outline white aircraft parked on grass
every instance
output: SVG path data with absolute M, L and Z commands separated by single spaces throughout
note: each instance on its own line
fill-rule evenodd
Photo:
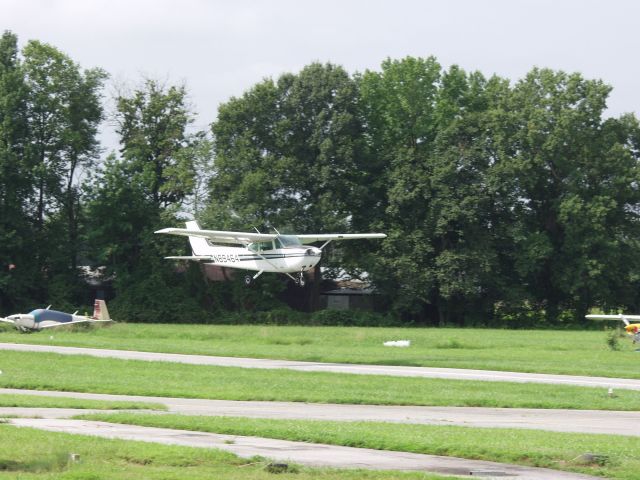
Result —
M 290 277 L 300 286 L 305 286 L 304 272 L 310 270 L 319 262 L 323 248 L 333 240 L 368 239 L 386 238 L 385 234 L 376 233 L 356 234 L 326 234 L 292 235 L 270 234 L 224 231 L 201 230 L 196 221 L 188 221 L 185 228 L 165 228 L 154 233 L 188 236 L 193 255 L 189 256 L 171 256 L 166 259 L 202 261 L 217 266 L 257 271 L 255 275 L 245 275 L 245 284 L 249 284 L 264 272 L 282 273 Z M 324 242 L 320 248 L 306 245 L 314 242 Z M 237 246 L 225 246 L 216 244 L 234 244 Z
M 619 314 L 611 315 L 591 314 L 586 316 L 587 319 L 596 320 L 617 320 L 622 321 L 625 325 L 625 329 L 626 333 L 632 337 L 634 344 L 640 343 L 640 323 L 640 315 L 635 315 Z M 630 321 L 633 321 L 637 323 L 631 323 Z
M 112 322 L 109 316 L 106 304 L 103 300 L 95 300 L 94 307 L 94 311 L 92 316 L 77 315 L 77 311 L 72 314 L 49 309 L 51 308 L 33 310 L 28 314 L 15 314 L 5 318 L 0 318 L 0 322 L 9 323 L 13 325 L 19 330 L 23 332 L 35 331 L 74 324 L 83 323 L 97 323 Z

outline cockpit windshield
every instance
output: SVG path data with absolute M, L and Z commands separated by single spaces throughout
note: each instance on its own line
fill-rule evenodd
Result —
M 297 247 L 301 246 L 301 243 L 297 236 L 293 235 L 279 235 L 275 240 L 276 248 L 286 248 Z

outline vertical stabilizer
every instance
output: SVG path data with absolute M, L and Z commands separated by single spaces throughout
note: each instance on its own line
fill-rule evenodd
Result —
M 193 255 L 208 255 L 210 247 L 205 238 L 188 236 L 191 247 Z M 188 230 L 201 230 L 197 222 L 198 221 L 189 221 L 185 223 Z
M 105 301 L 96 299 L 94 303 L 94 307 L 93 318 L 99 320 L 110 320 L 109 313 Z

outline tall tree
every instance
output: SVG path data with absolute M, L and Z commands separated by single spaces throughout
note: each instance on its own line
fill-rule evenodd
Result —
M 122 94 L 117 97 L 117 132 L 120 136 L 121 153 L 126 163 L 138 174 L 142 176 L 147 195 L 157 209 L 180 203 L 193 188 L 193 169 L 189 157 L 177 155 L 186 145 L 186 128 L 192 121 L 192 115 L 186 103 L 186 88 L 182 86 L 166 86 L 157 81 L 147 79 L 142 88 L 137 89 L 129 96 Z
M 209 221 L 221 227 L 248 228 L 252 226 L 263 228 L 275 227 L 280 230 L 301 233 L 313 232 L 350 231 L 362 212 L 362 198 L 368 194 L 367 183 L 372 179 L 364 148 L 363 131 L 359 109 L 357 83 L 340 67 L 329 64 L 311 64 L 297 74 L 284 74 L 275 82 L 266 79 L 239 98 L 235 98 L 220 107 L 217 121 L 212 125 L 215 153 L 215 175 L 211 183 Z M 318 290 L 310 296 L 309 309 L 317 308 Z M 318 282 L 312 282 L 312 287 L 317 289 Z M 319 270 L 314 275 L 319 281 Z
M 165 221 L 170 221 L 181 206 L 183 201 L 192 191 L 194 183 L 194 172 L 192 158 L 185 151 L 188 147 L 186 129 L 193 117 L 186 103 L 186 87 L 165 86 L 154 80 L 146 80 L 143 85 L 129 95 L 119 94 L 117 98 L 117 131 L 120 136 L 122 158 L 111 155 L 105 164 L 101 176 L 95 177 L 90 193 L 92 199 L 90 211 L 97 224 L 90 234 L 95 251 L 99 253 L 107 252 L 108 258 L 99 259 L 111 266 L 120 275 L 146 267 L 141 260 L 146 249 L 157 250 L 151 234 Z M 104 217 L 109 216 L 110 211 L 113 221 L 105 222 Z M 128 205 L 128 209 L 122 209 L 122 205 Z
M 373 273 L 379 284 L 394 301 L 397 308 L 415 314 L 421 314 L 425 304 L 432 302 L 435 281 L 432 270 L 428 267 L 433 261 L 432 243 L 430 239 L 433 227 L 426 206 L 432 194 L 427 191 L 430 186 L 431 167 L 426 161 L 433 146 L 434 128 L 432 120 L 435 115 L 434 107 L 441 73 L 441 68 L 434 58 L 424 59 L 407 58 L 401 61 L 386 60 L 382 65 L 382 72 L 366 71 L 362 76 L 360 86 L 368 138 L 372 149 L 382 158 L 385 165 L 385 210 L 381 212 L 383 220 L 383 229 L 389 237 L 384 244 L 384 251 Z
M 260 83 L 240 98 L 235 98 L 220 107 L 218 119 L 212 126 L 216 156 L 215 165 L 216 176 L 211 186 L 211 199 L 215 209 L 225 204 L 233 209 L 245 225 L 266 226 L 272 225 L 301 232 L 344 229 L 350 226 L 352 212 L 351 203 L 356 195 L 361 177 L 367 173 L 363 165 L 362 127 L 358 115 L 358 98 L 356 84 L 342 68 L 329 64 L 313 64 L 306 67 L 297 75 L 287 74 L 280 77 L 275 84 L 271 79 Z
M 519 213 L 520 231 L 513 239 L 515 268 L 537 306 L 545 311 L 548 322 L 556 322 L 560 311 L 566 308 L 574 311 L 576 318 L 581 318 L 592 304 L 602 302 L 610 303 L 614 298 L 623 299 L 613 291 L 624 292 L 638 264 L 637 232 L 638 224 L 638 150 L 632 139 L 638 138 L 638 123 L 632 116 L 603 120 L 610 87 L 597 80 L 586 80 L 579 74 L 569 74 L 543 69 L 533 69 L 523 80 L 517 83 L 498 113 L 502 124 L 491 133 L 500 152 L 498 169 L 502 172 L 502 180 L 511 189 L 511 208 Z
M 130 95 L 120 94 L 117 99 L 118 110 L 116 116 L 120 138 L 122 158 L 110 155 L 99 176 L 95 177 L 89 192 L 91 199 L 88 210 L 87 240 L 97 263 L 106 266 L 115 279 L 116 298 L 113 304 L 114 315 L 120 314 L 130 320 L 145 321 L 179 321 L 185 318 L 203 317 L 204 313 L 186 290 L 187 286 L 176 282 L 173 265 L 163 259 L 175 245 L 152 234 L 157 228 L 176 222 L 175 215 L 180 209 L 185 199 L 193 194 L 194 170 L 186 128 L 193 117 L 186 103 L 186 91 L 185 87 L 165 86 L 155 81 L 148 80 Z
M 184 157 L 179 163 L 185 165 L 191 164 L 193 167 L 193 183 L 191 195 L 186 199 L 185 203 L 189 211 L 194 217 L 199 218 L 202 212 L 205 210 L 208 203 L 208 189 L 210 182 L 214 175 L 214 159 L 213 142 L 207 132 L 201 131 L 187 137 L 187 146 L 179 151 L 179 156 Z
M 103 119 L 103 112 L 101 98 L 101 92 L 104 80 L 108 77 L 102 69 L 92 69 L 82 72 L 70 93 L 69 112 L 69 128 L 65 136 L 65 182 L 62 203 L 63 209 L 66 215 L 69 243 L 70 263 L 71 268 L 75 271 L 79 247 L 78 236 L 81 208 L 81 191 L 79 177 L 87 167 L 92 165 L 99 152 L 99 143 L 97 137 L 99 124 Z
M 67 270 L 74 277 L 78 255 L 78 230 L 80 206 L 78 176 L 82 169 L 89 166 L 98 155 L 97 128 L 102 119 L 101 90 L 107 74 L 99 68 L 83 70 L 66 55 L 53 46 L 36 41 L 31 41 L 23 48 L 25 82 L 28 93 L 27 110 L 30 139 L 26 152 L 33 167 L 36 193 L 34 217 L 38 235 L 65 240 L 56 242 L 58 249 L 39 241 L 41 246 L 37 251 L 37 256 L 50 274 Z
M 487 82 L 480 74 L 467 74 L 455 66 L 444 72 L 434 58 L 409 58 L 384 61 L 380 72 L 365 71 L 360 82 L 370 146 L 385 160 L 385 211 L 381 212 L 383 229 L 389 234 L 374 271 L 376 281 L 387 293 L 398 310 L 424 320 L 436 318 L 442 323 L 463 318 L 470 305 L 486 296 L 486 283 L 495 262 L 490 231 L 491 193 L 485 181 L 489 160 L 485 153 L 485 139 L 482 123 L 487 104 L 485 93 Z
M 33 233 L 28 217 L 28 207 L 32 198 L 32 172 L 24 153 L 28 139 L 27 116 L 26 112 L 27 96 L 19 55 L 16 35 L 5 31 L 0 39 L 0 316 L 21 306 L 28 301 L 30 286 L 35 269 L 31 262 Z

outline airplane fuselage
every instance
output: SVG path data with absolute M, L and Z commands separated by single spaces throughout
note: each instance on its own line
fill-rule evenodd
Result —
M 79 324 L 112 322 L 109 316 L 105 300 L 100 299 L 95 299 L 94 306 L 93 316 L 81 315 L 76 315 L 77 311 L 72 314 L 50 309 L 49 307 L 36 309 L 27 314 L 14 314 L 7 317 L 0 317 L 0 322 L 11 324 L 20 331 L 25 332 L 37 331 L 61 326 L 65 326 Z
M 312 269 L 319 261 L 321 257 L 321 250 L 315 247 L 291 247 L 276 249 L 254 250 L 250 248 L 210 245 L 206 251 L 200 250 L 198 256 L 207 256 L 211 259 L 205 263 L 231 268 L 237 268 L 256 271 L 283 273 L 303 272 Z
M 18 330 L 27 331 L 39 330 L 46 327 L 80 321 L 89 317 L 75 315 L 54 310 L 44 309 L 37 309 L 27 314 L 15 314 L 8 317 L 9 319 L 14 321 L 15 326 Z

